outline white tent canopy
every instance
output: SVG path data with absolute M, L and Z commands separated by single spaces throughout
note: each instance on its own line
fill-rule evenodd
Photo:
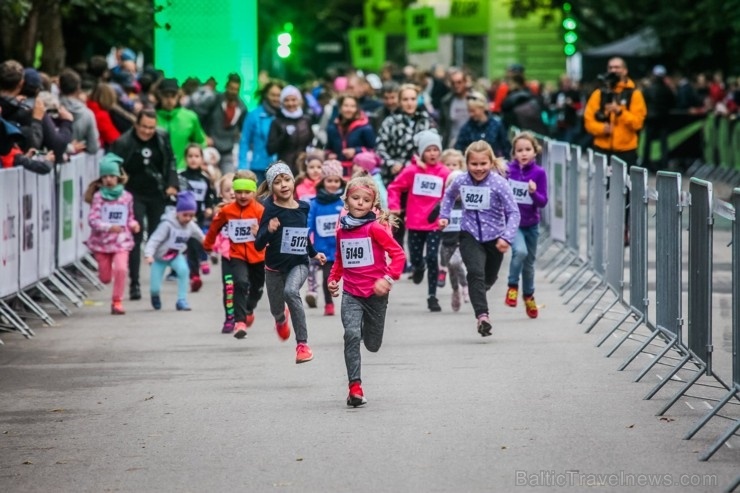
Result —
M 652 28 L 647 27 L 631 35 L 611 43 L 590 49 L 585 50 L 584 54 L 588 56 L 653 56 L 661 54 L 661 49 L 659 39 Z

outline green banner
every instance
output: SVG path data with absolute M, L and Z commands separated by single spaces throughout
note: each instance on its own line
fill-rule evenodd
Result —
M 437 20 L 435 16 L 435 12 L 433 8 L 425 7 L 426 8 L 409 9 L 406 14 L 407 51 L 412 52 L 431 52 L 437 50 L 439 32 Z
M 431 7 L 445 4 L 437 12 L 438 25 L 439 33 L 446 34 L 473 35 L 483 35 L 489 33 L 489 7 L 492 0 L 448 0 L 444 2 L 428 0 L 416 1 L 416 6 L 424 6 Z M 402 0 L 366 0 L 364 6 L 366 25 L 382 31 L 387 34 L 401 35 L 406 33 L 407 14 L 412 10 L 405 10 Z
M 62 185 L 62 213 L 63 229 L 62 236 L 63 240 L 67 240 L 73 237 L 74 221 L 73 215 L 74 209 L 74 181 L 71 179 L 63 182 Z
M 348 34 L 352 61 L 353 66 L 361 69 L 372 70 L 379 70 L 385 62 L 386 55 L 385 34 L 377 30 L 368 28 L 357 28 L 350 29 Z

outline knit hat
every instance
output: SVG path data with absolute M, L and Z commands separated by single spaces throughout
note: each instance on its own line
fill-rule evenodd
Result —
M 342 177 L 342 171 L 343 173 L 342 164 L 338 160 L 332 159 L 323 162 L 321 173 L 321 179 L 329 177 Z
M 105 154 L 101 160 L 99 166 L 99 174 L 102 178 L 102 176 L 120 176 L 121 172 L 120 167 L 123 162 L 123 158 L 114 153 L 108 152 L 110 153 Z
M 24 86 L 27 88 L 37 89 L 41 89 L 43 84 L 41 77 L 39 73 L 36 69 L 32 68 L 24 68 Z
M 418 150 L 418 156 L 422 156 L 428 147 L 435 145 L 442 152 L 442 146 L 441 139 L 439 135 L 436 131 L 430 130 L 425 130 L 418 133 L 414 136 L 414 142 L 417 146 Z
M 372 173 L 380 164 L 380 159 L 378 155 L 373 152 L 364 151 L 366 152 L 361 152 L 355 155 L 353 159 L 353 164 L 359 166 L 369 173 Z
M 282 105 L 286 97 L 291 96 L 296 96 L 301 101 L 302 97 L 300 90 L 294 86 L 289 85 L 282 89 L 280 96 L 280 101 L 281 105 Z
M 195 197 L 192 192 L 188 191 L 185 191 L 177 193 L 176 212 L 196 212 L 197 208 L 197 205 Z
M 293 173 L 288 165 L 281 161 L 277 161 L 268 167 L 265 174 L 265 178 L 268 186 L 268 189 L 271 193 L 272 189 L 273 183 L 276 177 L 281 174 L 285 174 L 293 178 Z

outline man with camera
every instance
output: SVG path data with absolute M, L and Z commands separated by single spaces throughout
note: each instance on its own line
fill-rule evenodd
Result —
M 594 137 L 593 146 L 595 151 L 605 154 L 609 160 L 613 156 L 620 158 L 626 163 L 628 169 L 637 163 L 638 135 L 643 126 L 647 111 L 646 104 L 643 95 L 628 76 L 627 64 L 622 58 L 616 57 L 609 60 L 606 74 L 600 77 L 603 86 L 594 91 L 588 100 L 584 114 L 584 124 L 587 132 Z M 629 245 L 628 215 L 625 215 L 624 245 Z M 626 195 L 626 204 L 629 205 L 629 194 Z
M 605 154 L 609 157 L 614 156 L 618 157 L 625 161 L 629 167 L 637 163 L 638 136 L 647 113 L 645 101 L 642 92 L 636 88 L 635 84 L 628 76 L 628 71 L 626 63 L 622 58 L 616 57 L 609 60 L 606 74 L 600 77 L 602 83 L 602 87 L 594 91 L 589 98 L 584 113 L 584 122 L 586 131 L 594 137 L 593 145 L 595 150 Z

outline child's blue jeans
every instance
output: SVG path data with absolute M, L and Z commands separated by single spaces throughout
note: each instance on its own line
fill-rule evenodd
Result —
M 535 276 L 535 263 L 537 247 L 539 235 L 539 224 L 527 227 L 520 227 L 517 232 L 515 240 L 512 246 L 512 253 L 509 271 L 508 286 L 518 286 L 520 275 L 522 279 L 522 289 L 524 297 L 533 295 L 535 288 L 534 284 Z

